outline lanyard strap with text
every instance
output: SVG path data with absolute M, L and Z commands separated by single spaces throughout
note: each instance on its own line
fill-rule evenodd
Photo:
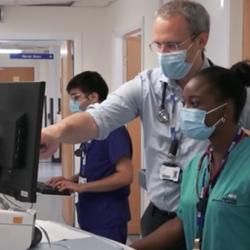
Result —
M 179 145 L 180 138 L 177 138 L 176 131 L 176 108 L 177 98 L 174 93 L 171 93 L 171 97 L 170 95 L 172 105 L 171 110 L 171 125 L 170 129 L 171 133 L 171 142 L 168 154 L 169 157 L 175 157 L 177 153 Z
M 179 140 L 176 135 L 176 115 L 175 117 L 176 112 L 176 108 L 177 98 L 173 90 L 170 96 L 170 100 L 172 104 L 171 109 L 171 117 L 168 116 L 170 116 L 168 111 L 165 106 L 166 92 L 168 84 L 167 82 L 161 82 L 163 87 L 162 94 L 160 109 L 158 113 L 158 120 L 163 123 L 168 123 L 170 119 L 170 127 L 171 139 L 171 143 L 169 148 L 168 157 L 170 158 L 174 158 L 176 155 L 178 150 L 180 137 Z

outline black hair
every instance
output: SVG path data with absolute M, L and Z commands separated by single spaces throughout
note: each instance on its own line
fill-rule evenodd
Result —
M 199 72 L 195 77 L 201 77 L 206 79 L 211 86 L 211 90 L 217 94 L 217 97 L 225 100 L 227 99 L 231 99 L 233 103 L 234 107 L 234 120 L 236 123 L 238 122 L 246 101 L 247 93 L 246 87 L 250 85 L 250 61 L 243 61 L 237 63 L 230 68 L 232 69 L 228 69 L 221 67 L 217 66 L 213 66 L 205 69 Z
M 107 84 L 100 74 L 98 72 L 92 71 L 85 71 L 73 77 L 69 82 L 66 89 L 68 93 L 73 89 L 75 88 L 79 88 L 83 93 L 90 94 L 94 92 L 96 92 L 99 96 L 99 101 L 101 102 L 106 99 L 109 90 Z

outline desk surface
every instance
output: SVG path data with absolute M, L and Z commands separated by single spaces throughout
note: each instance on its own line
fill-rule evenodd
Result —
M 82 230 L 68 226 L 68 225 L 50 221 L 37 220 L 36 225 L 43 230 L 40 231 L 46 231 L 49 237 L 51 244 L 51 249 L 46 237 L 44 233 L 43 234 L 42 242 L 31 250 L 59 250 L 66 249 L 79 250 L 77 249 L 86 250 L 101 250 L 99 249 L 106 250 L 134 250 L 130 247 L 103 237 L 98 236 Z

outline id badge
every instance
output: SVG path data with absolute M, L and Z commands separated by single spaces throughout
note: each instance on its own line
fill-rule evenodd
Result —
M 79 174 L 78 180 L 78 184 L 82 184 L 87 183 L 87 178 L 83 176 L 80 176 Z M 79 196 L 78 192 L 73 193 L 75 194 L 75 204 L 77 204 L 79 200 Z
M 79 196 L 78 192 L 75 192 L 74 195 L 74 203 L 77 204 L 79 200 Z
M 84 165 L 86 164 L 86 156 L 85 154 L 82 156 L 82 160 L 81 164 Z
M 79 176 L 78 181 L 79 184 L 83 184 L 87 183 L 87 178 L 82 176 Z
M 181 168 L 179 167 L 174 163 L 165 163 L 161 165 L 160 174 L 160 179 L 165 180 L 176 182 L 179 182 L 180 178 L 180 176 Z

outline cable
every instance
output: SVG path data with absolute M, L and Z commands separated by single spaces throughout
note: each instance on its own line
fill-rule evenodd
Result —
M 51 242 L 48 234 L 46 230 L 41 226 L 36 223 L 35 226 L 43 232 L 46 238 L 50 248 L 51 248 Z
M 0 204 L 1 204 L 3 209 L 7 210 L 10 209 L 10 204 L 9 206 L 8 202 L 5 201 L 4 197 L 2 197 L 4 198 L 0 197 Z
M 66 249 L 71 249 L 71 247 L 66 245 L 64 245 L 60 243 L 59 243 L 55 242 L 57 243 L 52 243 L 53 246 L 58 246 L 62 247 Z
M 8 202 L 14 206 L 16 207 L 14 208 L 22 209 L 23 210 L 27 210 L 27 208 L 21 206 L 14 202 L 5 195 L 3 195 L 4 199 L 8 201 Z M 34 204 L 32 202 L 30 206 L 28 209 L 32 209 Z

